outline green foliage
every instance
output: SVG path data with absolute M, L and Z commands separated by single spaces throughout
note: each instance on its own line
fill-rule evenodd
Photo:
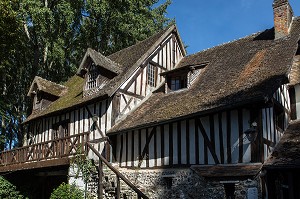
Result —
M 86 185 L 89 181 L 93 173 L 97 172 L 94 163 L 93 165 L 93 161 L 86 156 L 81 153 L 78 153 L 74 158 L 72 164 L 73 162 L 73 169 L 76 170 L 76 174 L 75 178 L 79 178 L 80 174 L 81 174 L 83 180 Z
M 1 176 L 0 177 L 0 198 L 3 199 L 23 199 L 24 197 L 17 190 L 15 186 Z
M 50 199 L 82 199 L 84 198 L 84 194 L 82 190 L 81 190 L 77 187 L 74 185 L 67 184 L 63 182 L 62 184 L 51 193 Z
M 105 55 L 108 55 L 112 53 L 134 44 L 138 41 L 142 40 L 157 32 L 170 23 L 169 19 L 165 17 L 167 7 L 172 2 L 169 0 L 157 7 L 158 0 L 123 0 L 125 1 L 107 0 L 98 1 L 90 0 L 86 0 L 86 11 L 88 15 L 84 20 L 85 22 L 82 26 L 82 40 L 85 41 L 86 46 L 92 47 Z

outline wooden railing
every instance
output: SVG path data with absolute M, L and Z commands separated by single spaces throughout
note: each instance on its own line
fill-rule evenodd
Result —
M 93 152 L 98 156 L 99 160 L 98 172 L 99 178 L 98 198 L 101 199 L 103 198 L 103 188 L 102 184 L 103 172 L 103 163 L 113 172 L 115 173 L 117 181 L 116 194 L 115 198 L 120 199 L 120 194 L 121 189 L 120 180 L 122 180 L 137 194 L 137 198 L 139 199 L 141 198 L 145 199 L 148 199 L 148 197 L 142 192 L 133 184 L 122 174 L 113 166 L 107 161 L 105 157 L 104 157 L 88 142 L 85 144 L 87 145 L 87 149 L 89 149 Z
M 88 141 L 88 132 L 83 133 L 61 138 L 56 139 L 31 145 L 13 149 L 8 151 L 1 152 L 0 157 L 0 166 L 4 166 L 9 165 L 16 164 L 20 163 L 33 162 L 52 159 L 57 158 L 67 157 L 73 155 L 78 154 L 78 152 L 84 152 L 85 143 Z

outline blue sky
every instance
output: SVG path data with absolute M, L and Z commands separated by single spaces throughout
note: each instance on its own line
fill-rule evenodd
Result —
M 189 55 L 205 49 L 243 37 L 273 27 L 273 13 L 272 4 L 273 0 L 172 0 L 172 4 L 167 9 L 168 12 L 167 17 L 171 18 L 175 18 L 179 32 L 184 43 L 188 46 L 187 50 Z M 295 16 L 300 16 L 300 0 L 290 0 L 290 3 L 293 9 Z

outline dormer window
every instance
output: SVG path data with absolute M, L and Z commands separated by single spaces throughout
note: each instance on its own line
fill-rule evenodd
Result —
M 205 63 L 194 65 L 185 66 L 173 69 L 174 70 L 167 71 L 160 74 L 160 75 L 165 77 L 166 80 L 165 85 L 165 93 L 166 93 L 183 89 L 188 89 L 198 77 L 202 70 L 208 63 L 209 62 L 205 62 Z
M 33 81 L 27 95 L 28 96 L 33 100 L 33 110 L 41 110 L 47 107 L 53 102 L 59 98 L 64 92 L 66 88 L 66 87 L 44 79 L 40 77 L 36 76 Z
M 90 67 L 87 79 L 87 89 L 89 89 L 97 87 L 97 80 L 100 73 L 99 74 L 99 69 L 96 67 L 94 63 L 92 63 Z
M 103 89 L 107 84 L 108 82 L 118 75 L 119 75 L 122 70 L 120 65 L 114 62 L 100 53 L 92 49 L 88 48 L 82 61 L 77 72 L 77 75 L 85 79 L 85 83 L 83 87 L 83 97 L 87 96 L 92 95 Z

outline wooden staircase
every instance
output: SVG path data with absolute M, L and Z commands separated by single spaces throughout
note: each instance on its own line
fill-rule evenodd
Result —
M 98 199 L 115 199 L 115 198 L 119 199 L 136 198 L 141 199 L 139 198 L 148 199 L 148 197 L 142 192 L 133 184 L 110 163 L 88 142 L 86 144 L 86 152 L 90 150 L 99 158 L 97 168 L 98 172 L 96 177 L 98 181 Z M 110 175 L 114 172 L 114 176 Z M 121 183 L 121 181 L 123 182 L 125 183 Z

